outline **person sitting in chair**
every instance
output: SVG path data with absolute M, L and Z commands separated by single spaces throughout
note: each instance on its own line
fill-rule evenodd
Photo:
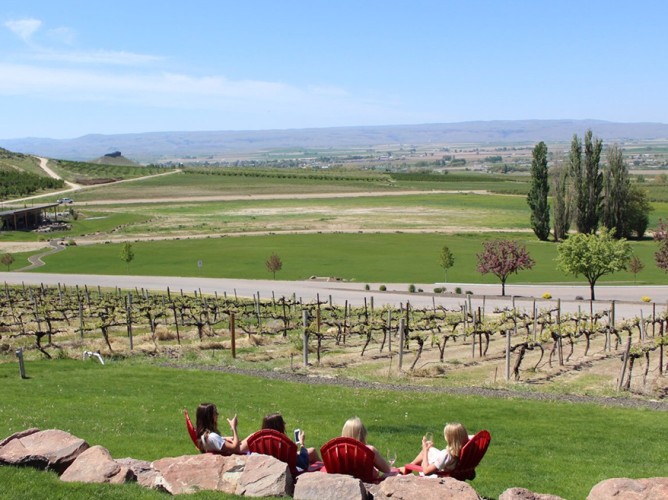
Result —
M 295 436 L 298 446 L 297 467 L 303 470 L 307 470 L 310 465 L 320 460 L 317 451 L 313 447 L 305 448 L 305 434 L 303 430 L 300 430 L 297 436 Z M 280 413 L 272 413 L 263 417 L 261 425 L 261 429 L 272 429 L 284 434 L 286 429 L 285 421 Z M 248 437 L 240 444 L 240 449 L 243 454 L 249 451 L 247 443 Z
M 227 420 L 232 431 L 233 437 L 227 437 L 221 436 L 218 427 L 218 411 L 215 404 L 209 403 L 203 403 L 198 406 L 196 414 L 196 428 L 198 448 L 203 452 L 212 452 L 225 455 L 240 454 L 240 443 L 237 432 L 237 416 Z
M 443 471 L 453 471 L 457 466 L 462 448 L 470 440 L 466 430 L 462 424 L 458 423 L 448 423 L 444 428 L 444 436 L 446 443 L 446 449 L 440 450 L 433 446 L 432 442 L 428 440 L 426 436 L 422 438 L 422 450 L 410 464 L 421 465 L 424 476 Z M 400 472 L 405 473 L 403 467 Z
M 342 429 L 341 436 L 355 439 L 366 445 L 370 450 L 374 452 L 374 466 L 377 471 L 387 474 L 392 470 L 390 465 L 374 446 L 367 444 L 366 440 L 367 436 L 367 430 L 359 417 L 352 417 L 346 421 Z

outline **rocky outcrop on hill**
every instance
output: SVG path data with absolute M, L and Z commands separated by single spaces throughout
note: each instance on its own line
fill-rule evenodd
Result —
M 253 454 L 227 456 L 204 454 L 165 458 L 150 462 L 130 458 L 114 459 L 103 446 L 90 446 L 83 440 L 61 430 L 54 429 L 41 431 L 35 427 L 14 434 L 0 441 L 0 465 L 28 466 L 56 471 L 65 482 L 106 483 L 117 484 L 134 481 L 144 487 L 164 491 L 173 495 L 209 490 L 254 497 L 292 497 L 303 500 L 374 499 L 406 500 L 418 498 L 422 500 L 440 499 L 479 500 L 479 496 L 470 484 L 450 478 L 425 478 L 417 476 L 390 476 L 379 484 L 366 484 L 350 476 L 312 472 L 293 478 L 286 464 L 270 456 Z M 615 498 L 653 500 L 668 498 L 668 477 L 644 479 L 609 479 L 595 485 L 586 499 L 593 500 Z M 561 500 L 557 496 L 532 492 L 523 488 L 511 488 L 502 493 L 498 500 Z

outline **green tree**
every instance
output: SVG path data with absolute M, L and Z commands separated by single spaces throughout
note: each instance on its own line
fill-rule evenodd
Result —
M 505 286 L 507 279 L 511 274 L 516 273 L 521 270 L 530 269 L 534 266 L 535 262 L 530 256 L 525 246 L 511 240 L 492 240 L 483 242 L 483 252 L 477 255 L 477 270 L 482 274 L 492 273 L 500 279 L 502 286 L 502 295 L 505 295 Z
M 657 267 L 668 273 L 668 224 L 664 220 L 660 219 L 658 228 L 654 232 L 654 240 L 659 243 L 659 250 L 655 254 L 655 260 Z
M 440 267 L 444 270 L 445 276 L 445 282 L 447 282 L 447 273 L 448 269 L 452 267 L 455 261 L 454 256 L 448 246 L 443 246 L 442 250 L 440 255 L 439 262 Z
M 555 240 L 558 241 L 566 239 L 570 228 L 571 212 L 571 205 L 568 190 L 568 170 L 562 166 L 555 170 L 553 180 L 554 193 L 553 200 L 553 231 Z
M 534 147 L 532 155 L 531 174 L 531 186 L 527 197 L 527 201 L 531 211 L 531 216 L 530 220 L 532 229 L 540 241 L 545 241 L 548 239 L 550 232 L 550 208 L 548 202 L 549 187 L 548 178 L 548 162 L 547 157 L 548 149 L 545 143 L 541 141 Z
M 582 145 L 575 134 L 571 143 L 570 161 L 570 171 L 573 184 L 575 203 L 575 215 L 576 225 L 580 233 L 591 234 L 596 232 L 599 221 L 601 205 L 601 193 L 603 186 L 602 174 L 599 169 L 600 158 L 602 147 L 602 141 L 594 138 L 591 130 L 587 130 L 584 137 L 584 156 L 582 156 Z
M 273 274 L 273 279 L 275 279 L 275 274 L 282 269 L 282 261 L 276 253 L 272 252 L 272 253 L 268 259 L 265 263 L 267 270 Z
M 625 226 L 627 233 L 626 237 L 634 237 L 638 239 L 642 239 L 646 231 L 649 224 L 649 214 L 653 209 L 649 200 L 647 191 L 640 186 L 635 184 L 631 184 L 626 205 Z
M 133 260 L 135 255 L 133 249 L 132 244 L 126 241 L 122 246 L 120 256 L 122 261 L 126 263 L 126 269 L 129 269 L 129 263 Z
M 627 166 L 624 160 L 621 147 L 615 143 L 610 148 L 607 155 L 608 161 L 608 165 L 604 172 L 604 191 L 602 213 L 602 224 L 611 231 L 616 238 L 629 237 L 630 233 L 629 224 L 629 194 L 631 189 L 631 185 Z
M 7 271 L 9 271 L 10 267 L 13 263 L 15 259 L 11 253 L 6 253 L 2 255 L 1 262 L 3 265 L 7 266 Z
M 637 280 L 637 274 L 643 270 L 645 266 L 644 265 L 638 256 L 634 255 L 631 258 L 627 266 L 627 271 L 633 273 L 634 277 L 634 285 Z
M 602 229 L 600 234 L 587 234 L 581 233 L 570 237 L 558 246 L 557 267 L 561 270 L 576 277 L 582 275 L 587 279 L 590 286 L 591 299 L 595 301 L 595 284 L 600 277 L 620 271 L 625 269 L 631 257 L 631 245 L 624 239 L 615 240 L 607 229 Z

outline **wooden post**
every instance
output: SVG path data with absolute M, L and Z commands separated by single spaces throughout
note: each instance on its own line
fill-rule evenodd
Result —
M 405 319 L 402 317 L 399 322 L 399 373 L 402 369 L 403 359 L 404 341 L 403 341 L 405 326 Z
M 388 339 L 388 352 L 392 352 L 391 346 L 391 342 L 392 334 L 391 327 L 392 313 L 391 309 L 388 309 L 387 323 Z
M 132 321 L 131 311 L 132 307 L 132 294 L 128 293 L 126 304 L 127 328 L 130 350 L 133 350 L 133 342 Z
M 84 323 L 83 308 L 83 304 L 80 298 L 79 299 L 79 309 L 80 329 L 80 337 L 83 341 L 84 333 Z
M 302 312 L 302 318 L 304 330 L 303 333 L 303 366 L 306 367 L 308 366 L 308 333 L 307 314 L 307 310 L 303 309 Z
M 629 334 L 625 351 L 623 357 L 623 362 L 618 382 L 617 389 L 618 392 L 622 390 L 623 382 L 625 376 L 631 345 L 631 335 Z
M 232 355 L 233 359 L 236 359 L 236 347 L 235 324 L 235 313 L 231 311 L 230 316 L 230 325 L 231 343 L 231 347 Z

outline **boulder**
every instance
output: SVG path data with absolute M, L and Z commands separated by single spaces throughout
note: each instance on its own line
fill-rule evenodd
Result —
M 375 500 L 385 499 L 400 500 L 411 500 L 415 499 L 426 500 L 479 500 L 479 496 L 473 488 L 465 482 L 448 477 L 443 478 L 431 477 L 423 477 L 412 475 L 408 475 L 390 476 L 380 483 L 380 487 L 378 492 L 374 497 Z
M 198 455 L 189 455 L 171 458 L 164 458 L 153 462 L 152 467 L 159 475 L 155 481 L 154 487 L 165 491 L 173 495 L 185 493 L 194 493 L 201 490 L 207 490 L 220 491 L 231 494 L 235 493 L 241 474 L 244 470 L 248 455 L 239 455 L 225 456 L 206 453 Z
M 563 498 L 555 495 L 538 493 L 533 492 L 527 489 L 518 487 L 506 489 L 499 497 L 498 500 L 564 500 Z
M 98 483 L 102 483 L 121 484 L 135 479 L 134 473 L 126 466 L 118 464 L 111 456 L 108 450 L 102 446 L 96 445 L 82 452 L 74 461 L 63 473 L 60 478 L 62 481 L 69 482 Z
M 128 457 L 126 458 L 116 459 L 116 461 L 119 465 L 124 466 L 130 469 L 136 478 L 137 483 L 142 486 L 148 488 L 154 488 L 159 475 L 151 466 L 151 462 Z
M 642 479 L 616 478 L 604 480 L 594 486 L 587 497 L 587 500 L 601 500 L 613 498 L 617 498 L 627 500 L 664 500 L 668 498 L 668 476 Z
M 38 428 L 30 428 L 23 431 L 20 431 L 9 436 L 1 441 L 0 442 L 0 448 L 1 448 L 5 445 L 11 440 L 21 438 L 40 431 L 39 430 Z
M 42 431 L 30 432 L 29 434 L 4 440 L 5 444 L 0 447 L 0 464 L 11 465 L 30 466 L 42 469 L 53 470 L 60 474 L 84 451 L 90 447 L 85 441 L 62 430 L 51 429 Z
M 351 500 L 364 500 L 368 497 L 363 482 L 351 476 L 339 474 L 331 474 L 319 472 L 312 472 L 302 474 L 298 477 L 294 491 L 294 500 L 338 500 L 342 499 Z
M 251 454 L 247 459 L 245 468 L 241 475 L 236 489 L 234 494 L 252 497 L 284 497 L 293 495 L 294 488 L 294 484 L 292 475 L 287 464 L 271 456 L 259 454 Z

